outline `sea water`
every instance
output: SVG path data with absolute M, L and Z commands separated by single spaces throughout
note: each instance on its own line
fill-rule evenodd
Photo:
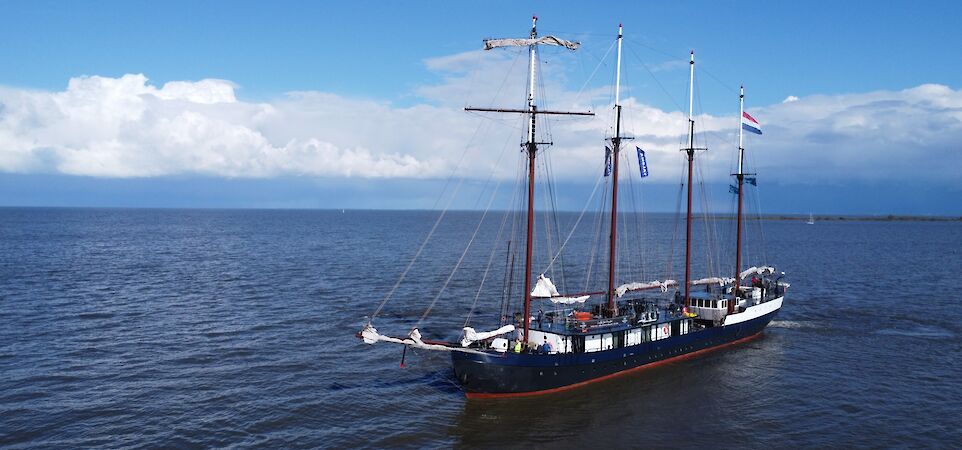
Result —
M 558 394 L 501 401 L 466 401 L 452 374 L 448 354 L 410 350 L 401 369 L 402 349 L 390 344 L 365 345 L 355 336 L 395 284 L 437 219 L 438 212 L 236 210 L 33 209 L 0 208 L 0 447 L 18 448 L 264 447 L 269 448 L 604 446 L 629 447 L 955 447 L 962 438 L 960 362 L 962 351 L 962 222 L 763 221 L 749 227 L 746 260 L 776 264 L 792 285 L 780 315 L 756 340 Z M 462 262 L 458 263 L 482 213 L 452 212 L 373 322 L 383 333 L 404 334 L 416 325 L 429 337 L 455 338 L 469 313 L 479 328 L 498 323 L 503 278 L 490 268 L 486 289 L 476 290 L 489 262 L 488 244 L 497 241 L 502 213 L 491 213 Z M 634 259 L 619 276 L 650 279 L 680 278 L 679 227 L 674 216 L 651 215 L 623 250 Z M 699 225 L 694 236 L 717 247 L 696 246 L 696 270 L 730 277 L 730 224 L 720 223 L 716 232 Z M 592 235 L 565 249 L 565 284 L 568 292 L 583 288 Z M 562 216 L 558 228 L 563 238 L 578 215 Z M 604 266 L 604 252 L 594 255 L 595 266 Z M 596 269 L 588 288 L 603 280 Z M 543 268 L 548 252 L 535 253 Z M 493 267 L 505 265 L 500 253 Z

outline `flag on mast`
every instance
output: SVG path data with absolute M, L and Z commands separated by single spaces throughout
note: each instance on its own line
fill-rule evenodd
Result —
M 645 151 L 636 146 L 637 156 L 639 164 L 640 176 L 642 178 L 649 176 L 646 160 Z
M 754 118 L 746 112 L 743 112 L 741 122 L 743 129 L 750 132 L 761 135 L 762 133 L 760 125 L 755 118 Z
M 606 146 L 605 149 L 605 160 L 604 177 L 608 177 L 610 175 L 611 171 L 611 150 L 610 148 Z

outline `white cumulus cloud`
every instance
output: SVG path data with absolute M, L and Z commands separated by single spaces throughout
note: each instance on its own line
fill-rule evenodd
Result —
M 266 177 L 291 174 L 302 175 L 381 177 L 422 177 L 440 175 L 446 163 L 442 158 L 418 158 L 398 151 L 396 145 L 378 147 L 385 150 L 378 153 L 366 146 L 363 139 L 348 139 L 348 135 L 361 129 L 345 130 L 344 115 L 337 105 L 345 101 L 335 96 L 292 95 L 275 103 L 249 103 L 236 100 L 234 84 L 224 80 L 173 81 L 156 88 L 141 74 L 130 74 L 117 78 L 93 76 L 72 78 L 64 91 L 54 92 L 0 88 L 0 170 L 24 173 L 42 172 L 105 177 L 144 177 L 187 173 L 231 177 Z
M 464 113 L 464 105 L 517 107 L 518 89 L 502 89 L 504 96 L 491 101 L 488 93 L 499 90 L 507 78 L 489 74 L 515 71 L 523 75 L 526 66 L 513 55 L 470 52 L 425 62 L 440 76 L 440 82 L 413 88 L 416 104 L 402 107 L 374 99 L 350 98 L 326 92 L 293 92 L 267 102 L 246 102 L 236 96 L 237 86 L 228 80 L 171 81 L 157 88 L 143 74 L 129 74 L 116 78 L 92 76 L 72 78 L 62 92 L 0 87 L 0 171 L 19 173 L 53 173 L 105 177 L 146 177 L 183 174 L 229 177 L 263 177 L 292 176 L 425 178 L 444 177 L 457 168 L 469 176 L 481 178 L 493 170 L 502 177 L 514 176 L 523 118 Z M 747 140 L 751 163 L 765 176 L 789 182 L 859 179 L 905 181 L 921 178 L 958 183 L 962 160 L 957 143 L 962 141 L 962 91 L 941 85 L 923 85 L 909 89 L 836 95 L 790 96 L 780 103 L 751 109 L 766 134 Z M 563 78 L 547 78 L 545 88 L 554 94 L 550 109 L 592 110 L 599 114 L 593 118 L 565 118 L 541 130 L 551 130 L 552 171 L 557 177 L 591 179 L 602 166 L 605 138 L 611 136 L 613 119 L 608 86 L 575 92 L 564 88 Z M 688 117 L 682 112 L 661 110 L 635 97 L 625 99 L 625 129 L 648 154 L 648 164 L 654 181 L 676 181 Z M 708 178 L 723 179 L 731 172 L 738 121 L 735 113 L 724 116 L 700 115 L 696 119 L 700 145 L 713 149 L 700 157 Z

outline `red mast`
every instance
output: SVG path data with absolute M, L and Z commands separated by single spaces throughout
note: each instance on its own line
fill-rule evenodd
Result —
M 534 213 L 534 190 L 535 160 L 537 148 L 535 132 L 536 122 L 536 108 L 534 99 L 535 75 L 536 45 L 529 45 L 529 77 L 528 110 L 530 114 L 530 122 L 528 140 L 526 147 L 528 154 L 528 181 L 527 204 L 526 251 L 524 277 L 523 338 L 527 343 L 529 337 L 532 266 Z M 530 38 L 534 40 L 537 36 L 536 26 L 537 17 L 533 15 Z
M 737 180 L 737 189 L 738 201 L 736 223 L 736 265 L 733 285 L 732 300 L 728 303 L 727 314 L 732 314 L 737 301 L 738 290 L 741 281 L 740 277 L 741 257 L 741 241 L 742 233 L 741 229 L 743 208 L 743 183 L 744 179 L 743 164 L 744 151 L 743 144 L 743 131 L 741 125 L 742 116 L 744 109 L 744 89 L 741 85 L 740 90 L 739 137 L 739 150 L 738 171 L 735 175 Z
M 538 146 L 549 142 L 536 142 L 536 116 L 540 114 L 563 115 L 594 115 L 594 113 L 588 112 L 538 111 L 534 98 L 536 61 L 537 55 L 536 50 L 538 45 L 563 45 L 556 42 L 561 41 L 566 48 L 576 49 L 579 43 L 563 41 L 556 39 L 550 42 L 538 42 L 536 27 L 537 17 L 533 15 L 530 35 L 530 41 L 519 44 L 513 41 L 518 40 L 485 40 L 485 50 L 505 46 L 526 45 L 529 49 L 529 71 L 527 109 L 493 108 L 480 108 L 466 107 L 465 111 L 474 111 L 529 114 L 530 118 L 527 139 L 523 146 L 528 155 L 527 196 L 527 218 L 524 275 L 523 338 L 527 341 L 530 325 L 530 312 L 531 292 L 534 216 L 534 190 L 535 162 Z
M 617 237 L 618 178 L 619 174 L 619 155 L 621 139 L 620 130 L 621 109 L 620 100 L 620 71 L 622 35 L 622 28 L 619 23 L 618 45 L 615 104 L 616 112 L 616 127 L 615 134 L 612 140 L 612 186 L 609 255 L 608 280 L 607 294 L 608 298 L 608 314 L 613 317 L 618 314 L 615 302 L 616 251 Z
M 687 199 L 686 222 L 686 241 L 685 264 L 684 301 L 686 307 L 690 307 L 690 272 L 691 250 L 692 218 L 692 178 L 694 153 L 696 149 L 694 147 L 693 93 L 694 71 L 694 51 L 691 51 L 690 58 L 690 85 L 689 108 L 689 137 L 688 146 L 685 150 L 687 154 L 688 169 L 687 174 Z

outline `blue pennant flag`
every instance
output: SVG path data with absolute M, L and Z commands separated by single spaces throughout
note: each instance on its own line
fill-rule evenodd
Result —
M 757 186 L 757 181 L 756 177 L 746 177 L 745 180 L 748 183 L 754 186 Z
M 611 171 L 611 150 L 610 148 L 606 146 L 605 149 L 605 162 L 604 177 L 608 177 L 610 175 Z
M 729 187 L 730 193 L 738 194 L 739 190 L 739 188 L 733 185 L 730 185 Z
M 647 177 L 649 174 L 647 166 L 645 152 L 639 147 L 636 146 L 636 148 L 641 178 Z

